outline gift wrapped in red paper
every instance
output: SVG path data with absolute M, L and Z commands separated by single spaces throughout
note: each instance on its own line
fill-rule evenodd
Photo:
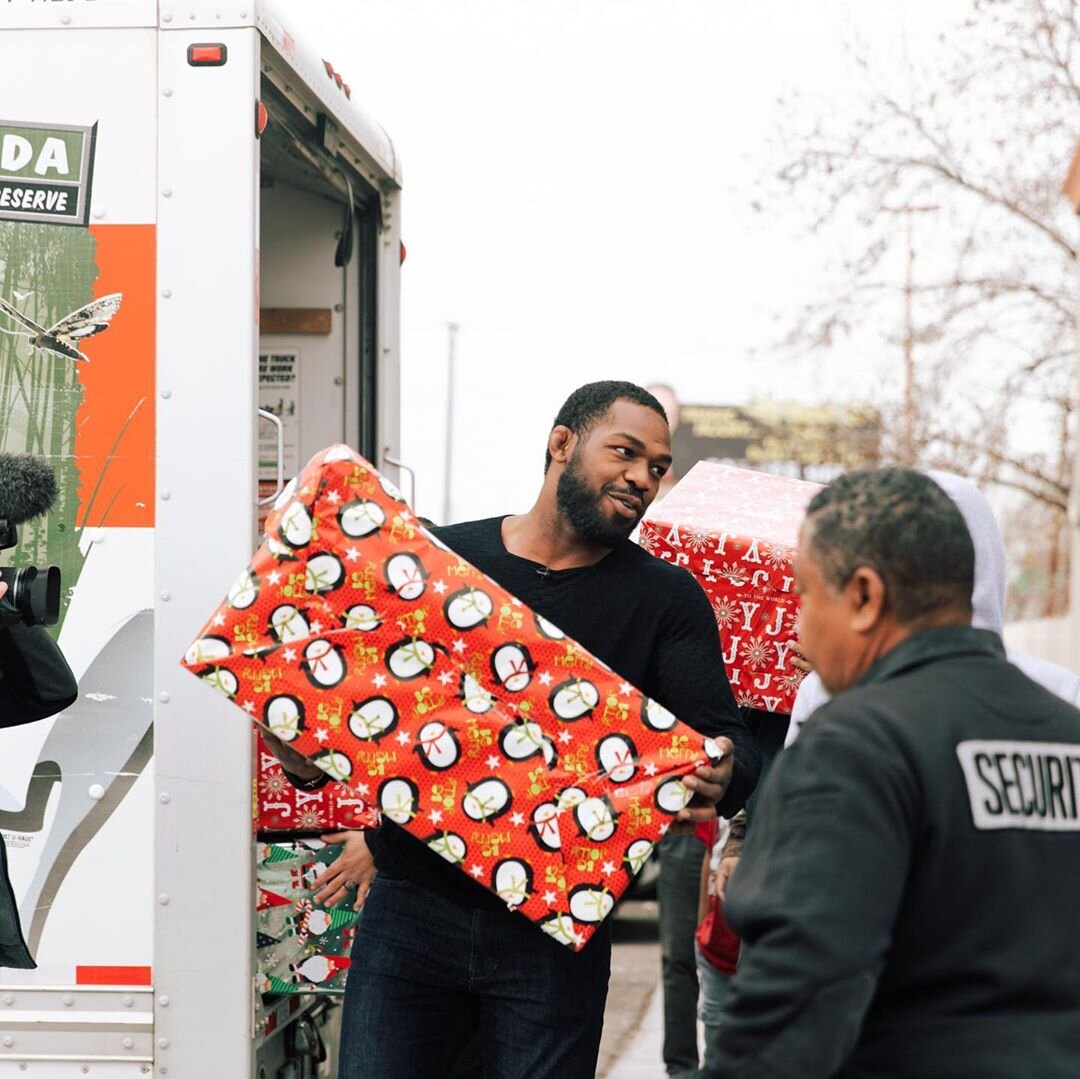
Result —
M 294 786 L 275 757 L 260 740 L 259 747 L 258 774 L 255 783 L 255 803 L 254 824 L 256 833 L 291 833 L 310 834 L 376 827 L 379 822 L 378 811 L 358 796 L 357 792 L 345 784 L 332 781 L 314 790 L 307 791 Z
M 807 503 L 820 488 L 819 484 L 708 462 L 698 462 L 661 501 L 655 503 L 640 526 L 639 543 L 652 554 L 690 570 L 710 598 L 720 634 L 727 673 L 738 704 L 776 712 L 790 713 L 802 675 L 791 663 L 789 644 L 795 636 L 798 605 L 792 561 Z
M 421 528 L 393 486 L 346 446 L 334 446 L 317 455 L 285 490 L 265 524 L 265 542 L 191 646 L 183 662 L 192 672 L 232 700 L 247 718 L 265 727 L 554 937 L 580 949 L 612 908 L 690 795 L 680 778 L 719 756 L 716 744 L 690 729 Z

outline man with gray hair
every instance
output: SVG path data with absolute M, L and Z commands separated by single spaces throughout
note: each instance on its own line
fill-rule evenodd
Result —
M 900 468 L 843 475 L 809 504 L 795 565 L 804 649 L 832 697 L 778 761 L 765 787 L 740 863 L 727 889 L 726 914 L 745 945 L 723 1018 L 714 1077 L 923 1077 L 942 1079 L 1062 1079 L 1080 1074 L 1080 940 L 1073 930 L 1080 894 L 1080 713 L 1007 662 L 999 635 L 970 626 L 975 553 L 964 519 L 944 491 L 925 475 Z

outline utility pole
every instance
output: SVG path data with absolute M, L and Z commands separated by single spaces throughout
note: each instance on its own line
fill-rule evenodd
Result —
M 447 325 L 448 336 L 447 388 L 446 395 L 447 408 L 445 430 L 443 510 L 440 524 L 451 524 L 452 458 L 454 418 L 455 357 L 456 336 L 460 325 L 451 321 Z
M 915 435 L 916 419 L 916 379 L 914 351 L 916 332 L 914 317 L 914 270 L 915 252 L 913 230 L 913 214 L 936 211 L 939 207 L 935 205 L 907 206 L 896 208 L 884 207 L 882 212 L 903 213 L 905 222 L 906 260 L 903 293 L 903 307 L 904 329 L 902 345 L 904 369 L 904 421 L 900 463 L 908 467 L 913 467 L 916 459 Z
M 905 226 L 907 253 L 904 292 L 904 338 L 903 343 L 904 365 L 904 438 L 902 463 L 910 469 L 915 463 L 915 392 L 914 341 L 915 331 L 913 315 L 914 264 L 915 254 L 913 239 L 912 211 L 909 206 L 905 213 Z

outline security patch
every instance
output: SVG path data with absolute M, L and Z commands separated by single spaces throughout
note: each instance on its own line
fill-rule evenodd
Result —
M 980 830 L 1018 828 L 1031 830 L 1068 832 L 1079 831 L 1078 794 L 1080 790 L 1080 744 L 994 740 L 974 740 L 958 743 L 956 750 L 966 783 L 975 827 Z

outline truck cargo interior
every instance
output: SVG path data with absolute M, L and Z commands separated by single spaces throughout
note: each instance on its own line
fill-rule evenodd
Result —
M 332 441 L 343 440 L 371 459 L 377 456 L 376 401 L 376 264 L 380 219 L 379 192 L 336 152 L 337 128 L 324 113 L 313 124 L 264 76 L 261 92 L 269 120 L 260 140 L 260 354 L 296 354 L 296 393 L 288 403 L 298 410 L 286 420 L 287 472 L 301 466 L 315 452 Z

